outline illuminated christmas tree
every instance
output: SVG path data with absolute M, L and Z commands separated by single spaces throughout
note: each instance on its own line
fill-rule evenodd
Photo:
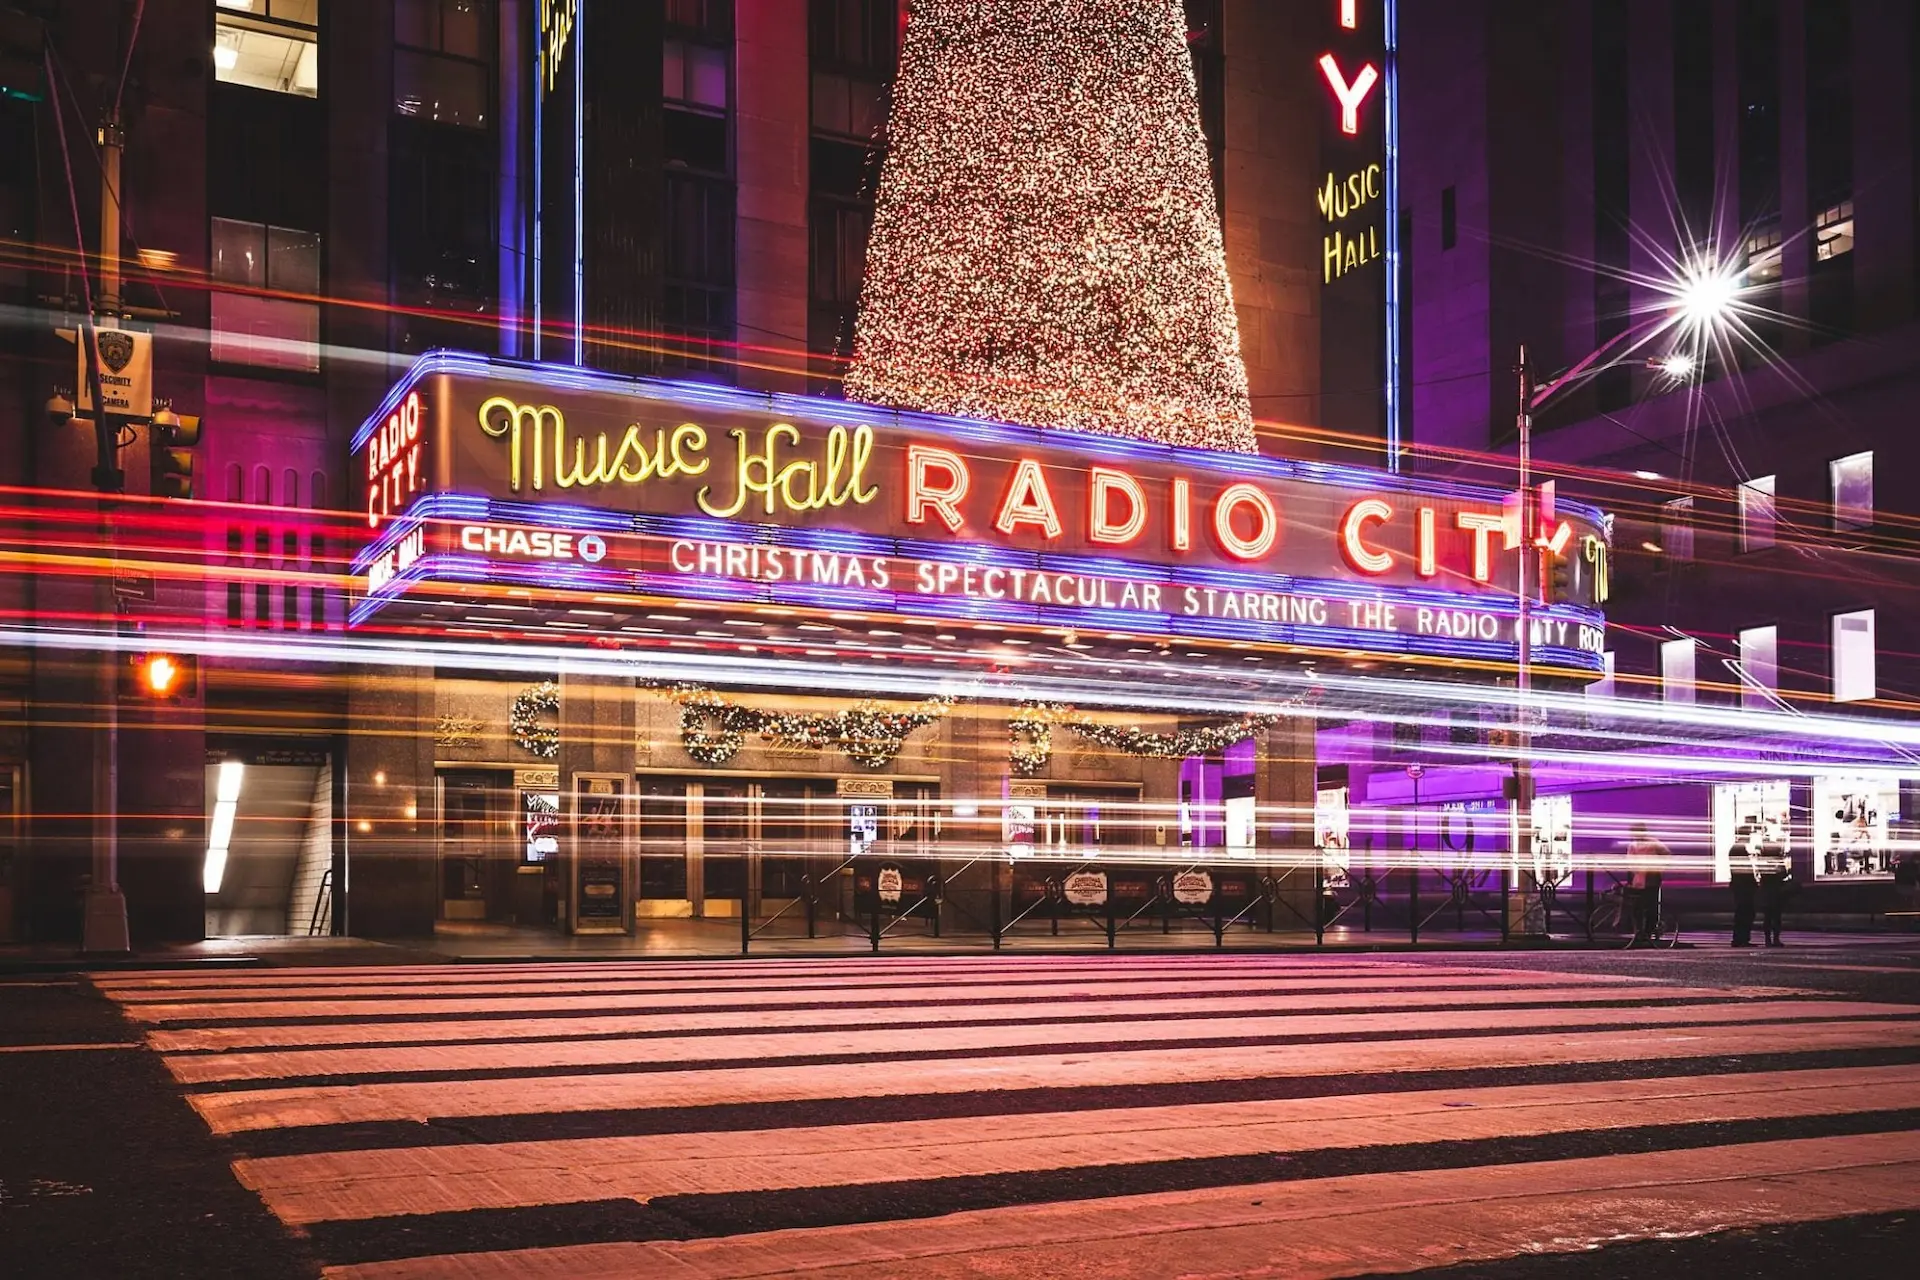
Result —
M 873 403 L 1242 451 L 1255 449 L 1248 393 L 1180 0 L 913 0 L 895 88 L 847 395 Z

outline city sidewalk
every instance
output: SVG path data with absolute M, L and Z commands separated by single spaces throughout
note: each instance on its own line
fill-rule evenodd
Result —
M 574 937 L 543 929 L 467 924 L 442 925 L 435 937 L 384 941 L 355 938 L 255 936 L 211 939 L 138 951 L 124 957 L 82 955 L 69 945 L 0 945 L 0 974 L 123 968 L 379 965 L 554 960 L 677 960 L 742 956 L 737 920 L 648 920 L 632 935 Z M 1497 930 L 1426 930 L 1415 947 L 1402 929 L 1334 929 L 1316 946 L 1311 932 L 1228 931 L 1223 950 L 1244 953 L 1284 951 L 1326 953 L 1563 950 L 1622 950 L 1624 937 L 1603 935 L 1589 942 L 1581 932 L 1557 932 L 1544 939 L 1516 939 L 1503 947 Z M 1057 938 L 1044 926 L 1026 926 L 1002 939 L 1001 955 L 1107 953 L 1105 933 L 1086 922 L 1063 920 Z M 757 935 L 749 941 L 748 957 L 853 957 L 874 955 L 868 934 L 849 930 L 810 939 L 790 933 Z M 964 933 L 935 938 L 923 930 L 886 932 L 879 955 L 992 955 L 992 941 L 986 934 Z M 1120 931 L 1116 950 L 1129 953 L 1192 953 L 1216 950 L 1212 932 L 1197 926 L 1162 934 L 1157 927 Z M 1789 949 L 1868 950 L 1878 947 L 1912 947 L 1912 932 L 1788 932 Z M 1721 949 L 1729 942 L 1724 929 L 1709 927 L 1683 933 L 1682 948 Z

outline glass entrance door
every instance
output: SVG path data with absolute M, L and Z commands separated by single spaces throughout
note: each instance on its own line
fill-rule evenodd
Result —
M 743 909 L 762 915 L 781 908 L 802 895 L 808 859 L 830 850 L 833 785 L 812 779 L 718 779 L 642 778 L 640 784 L 641 860 L 637 914 L 643 917 L 737 917 Z

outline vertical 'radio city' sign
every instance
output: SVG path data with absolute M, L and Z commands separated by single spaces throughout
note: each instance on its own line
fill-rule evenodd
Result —
M 1338 3 L 1334 47 L 1318 57 L 1318 71 L 1333 100 L 1329 105 L 1339 125 L 1335 140 L 1351 140 L 1355 145 L 1324 148 L 1330 162 L 1314 197 L 1323 225 L 1323 285 L 1379 260 L 1382 256 L 1381 202 L 1383 194 L 1383 169 L 1376 140 L 1380 135 L 1378 116 L 1383 89 L 1381 73 L 1373 61 L 1381 36 L 1373 27 L 1382 19 L 1378 0 L 1363 6 L 1359 0 L 1328 0 Z

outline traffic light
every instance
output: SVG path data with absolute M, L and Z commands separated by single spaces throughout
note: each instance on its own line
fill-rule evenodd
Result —
M 193 465 L 192 447 L 198 443 L 201 430 L 200 417 L 190 415 L 177 415 L 168 410 L 155 413 L 150 430 L 150 493 L 156 497 L 188 499 L 192 497 Z
M 1545 596 L 1547 602 L 1571 602 L 1575 600 L 1576 586 L 1576 567 L 1571 556 L 1562 557 L 1548 554 L 1548 575 Z
M 0 6 L 0 98 L 9 98 L 36 103 L 45 101 L 47 89 L 43 58 L 45 39 L 43 23 L 37 18 L 23 12 L 13 5 Z
M 190 697 L 197 691 L 198 678 L 197 661 L 193 656 L 161 652 L 127 654 L 121 673 L 121 693 L 126 698 L 151 702 L 171 702 Z

